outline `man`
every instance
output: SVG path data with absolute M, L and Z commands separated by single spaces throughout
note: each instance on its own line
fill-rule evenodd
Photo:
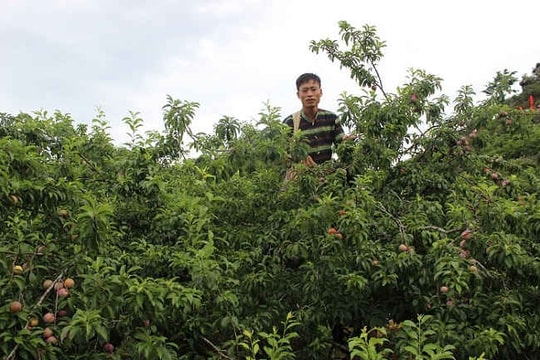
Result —
M 307 140 L 311 148 L 307 157 L 304 162 L 308 166 L 312 167 L 322 163 L 331 159 L 332 155 L 332 146 L 338 144 L 342 141 L 349 138 L 345 136 L 343 129 L 336 114 L 318 107 L 322 95 L 321 80 L 316 74 L 310 73 L 304 73 L 296 79 L 297 95 L 302 104 L 302 108 L 299 112 L 292 114 L 285 118 L 283 122 L 295 130 L 300 129 Z M 297 119 L 297 127 L 295 127 L 295 116 Z

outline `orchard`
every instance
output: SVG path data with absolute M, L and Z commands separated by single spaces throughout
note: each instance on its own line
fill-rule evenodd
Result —
M 519 82 L 512 71 L 498 72 L 478 102 L 471 87 L 464 85 L 454 100 L 442 94 L 442 79 L 423 70 L 411 69 L 406 83 L 392 91 L 385 88 L 378 67 L 385 46 L 372 26 L 356 29 L 344 21 L 339 23 L 340 40 L 311 41 L 310 51 L 328 56 L 358 83 L 358 94 L 342 94 L 338 112 L 346 129 L 357 137 L 336 147 L 337 160 L 311 168 L 300 163 L 307 153 L 301 132 L 291 136 L 279 108 L 266 104 L 255 124 L 226 115 L 216 123 L 214 133 L 194 133 L 191 129 L 199 103 L 167 97 L 163 110 L 164 132 L 139 132 L 144 121 L 133 111 L 123 119 L 131 140 L 122 146 L 114 145 L 104 113 L 98 113 L 91 125 L 78 124 L 69 114 L 41 112 L 0 115 L 0 327 L 0 354 L 3 359 L 537 359 L 540 355 L 540 245 L 540 176 L 538 150 L 540 146 L 540 115 L 530 98 L 540 98 L 540 67 L 521 81 L 521 92 L 516 94 L 511 86 Z M 285 170 L 294 167 L 297 177 L 284 183 Z

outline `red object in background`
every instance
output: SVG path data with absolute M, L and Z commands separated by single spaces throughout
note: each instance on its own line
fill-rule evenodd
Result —
M 535 108 L 535 104 L 534 97 L 531 95 L 529 95 L 529 108 L 532 110 L 536 109 Z

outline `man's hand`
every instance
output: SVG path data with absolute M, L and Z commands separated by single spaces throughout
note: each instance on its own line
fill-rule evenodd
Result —
M 314 161 L 311 156 L 308 155 L 305 160 L 302 161 L 302 164 L 308 167 L 312 168 L 316 166 L 317 165 Z

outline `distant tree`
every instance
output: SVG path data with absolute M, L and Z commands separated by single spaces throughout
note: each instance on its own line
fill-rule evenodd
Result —
M 509 71 L 507 68 L 502 71 L 497 72 L 495 77 L 492 82 L 488 83 L 487 88 L 482 92 L 488 95 L 488 99 L 486 101 L 487 104 L 503 104 L 508 96 L 518 91 L 511 87 L 519 80 L 515 77 L 516 71 Z
M 217 123 L 214 128 L 217 137 L 228 147 L 229 147 L 231 141 L 237 138 L 239 134 L 240 130 L 240 125 L 239 120 L 231 116 L 223 116 Z
M 186 134 L 193 139 L 194 135 L 190 127 L 195 115 L 195 111 L 199 108 L 199 103 L 174 99 L 169 95 L 167 95 L 167 104 L 163 106 L 164 115 L 163 116 L 166 134 L 165 139 L 165 146 L 167 150 L 167 154 L 173 158 L 177 158 L 181 156 L 185 156 L 185 150 L 183 147 L 184 135 Z
M 534 104 L 536 108 L 540 108 L 540 63 L 537 63 L 533 70 L 531 75 L 523 75 L 522 80 L 518 83 L 521 87 L 521 93 L 518 94 L 509 99 L 508 100 L 508 104 L 514 107 L 520 107 L 527 110 L 530 106 L 529 101 L 529 97 L 532 96 L 534 100 Z

